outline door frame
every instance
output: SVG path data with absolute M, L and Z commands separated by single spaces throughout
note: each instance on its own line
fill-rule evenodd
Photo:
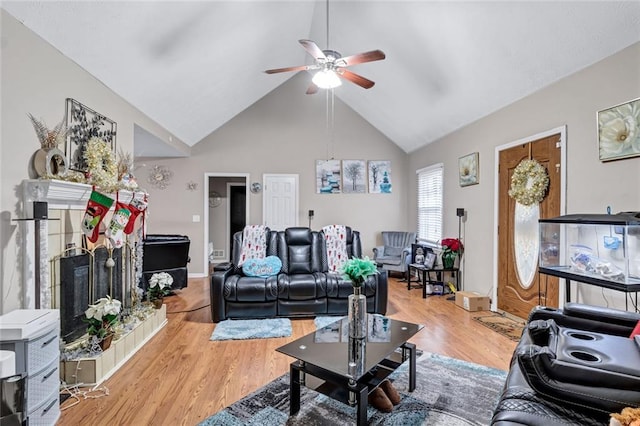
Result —
M 499 156 L 501 151 L 511 148 L 515 146 L 531 142 L 560 133 L 560 155 L 561 159 L 560 172 L 560 215 L 566 214 L 566 151 L 567 153 L 566 125 L 559 127 L 501 145 L 495 148 L 494 157 L 494 214 L 493 241 L 493 274 L 492 278 L 493 284 L 493 294 L 491 308 L 492 311 L 497 311 L 498 301 L 498 247 L 499 203 Z M 565 285 L 564 280 L 559 280 L 559 296 L 558 305 L 561 309 L 564 304 L 563 295 L 565 294 L 564 287 Z
M 203 269 L 205 277 L 209 275 L 208 249 L 209 235 L 209 201 L 208 203 L 210 187 L 209 186 L 209 177 L 244 177 L 247 195 L 246 196 L 246 220 L 249 224 L 250 210 L 250 195 L 249 191 L 250 173 L 211 172 L 204 172 L 203 210 L 204 212 L 203 241 Z
M 225 242 L 225 246 L 227 254 L 225 256 L 227 262 L 230 262 L 232 253 L 229 249 L 232 237 L 230 234 L 230 227 L 231 193 L 230 188 L 240 186 L 247 186 L 246 183 L 236 182 L 227 182 L 226 185 L 228 197 L 228 201 L 226 207 L 226 223 Z M 247 211 L 245 211 L 245 225 L 249 224 Z M 245 203 L 245 208 L 248 208 L 248 203 Z M 245 190 L 246 193 L 246 187 Z

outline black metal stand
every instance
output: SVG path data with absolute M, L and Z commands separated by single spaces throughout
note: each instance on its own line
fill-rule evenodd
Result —
M 35 234 L 34 239 L 34 251 L 35 275 L 34 279 L 35 289 L 35 309 L 41 309 L 41 287 L 40 264 L 41 259 L 40 258 L 41 241 L 40 240 L 40 225 L 41 221 L 54 220 L 58 220 L 60 219 L 38 218 L 26 218 L 24 219 L 13 219 L 13 221 L 21 222 L 30 221 L 34 221 Z

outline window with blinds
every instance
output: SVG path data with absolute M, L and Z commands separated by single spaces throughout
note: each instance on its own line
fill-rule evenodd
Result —
M 440 241 L 442 237 L 443 195 L 443 164 L 442 163 L 424 168 L 417 171 L 417 195 L 418 217 L 418 238 L 437 245 Z

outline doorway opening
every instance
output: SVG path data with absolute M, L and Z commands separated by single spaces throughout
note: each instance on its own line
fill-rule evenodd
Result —
M 225 262 L 231 260 L 232 238 L 233 233 L 243 229 L 245 225 L 249 223 L 249 173 L 205 173 L 204 208 L 204 261 L 205 271 L 211 272 L 213 264 Z

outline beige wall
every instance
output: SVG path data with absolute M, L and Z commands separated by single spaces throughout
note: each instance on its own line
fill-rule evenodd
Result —
M 149 233 L 185 233 L 192 238 L 190 274 L 204 274 L 206 259 L 204 173 L 250 173 L 250 182 L 262 180 L 262 173 L 292 173 L 300 175 L 300 225 L 307 225 L 307 210 L 315 209 L 314 230 L 331 223 L 345 223 L 362 232 L 364 253 L 371 256 L 371 248 L 378 244 L 380 230 L 404 230 L 416 228 L 415 170 L 439 162 L 445 163 L 445 236 L 457 236 L 456 207 L 463 207 L 469 213 L 465 228 L 465 287 L 491 295 L 493 282 L 494 158 L 495 147 L 566 124 L 568 133 L 567 212 L 604 212 L 608 204 L 614 211 L 640 210 L 640 158 L 604 163 L 599 162 L 596 144 L 595 115 L 596 111 L 640 96 L 640 43 L 631 47 L 514 104 L 490 115 L 408 156 L 383 135 L 337 99 L 335 109 L 335 137 L 329 146 L 325 118 L 325 96 L 304 96 L 309 77 L 304 72 L 288 81 L 192 148 L 192 158 L 146 160 L 136 173 L 143 184 L 150 168 L 156 164 L 168 166 L 174 173 L 171 185 L 164 190 L 150 189 Z M 117 148 L 131 152 L 133 145 L 133 123 L 138 124 L 167 142 L 170 134 L 2 10 L 0 197 L 0 274 L 2 281 L 1 314 L 21 307 L 21 273 L 17 265 L 20 260 L 16 225 L 11 220 L 21 216 L 18 194 L 20 182 L 30 177 L 30 161 L 39 144 L 26 114 L 31 113 L 53 125 L 63 117 L 65 98 L 72 97 L 118 122 Z M 315 194 L 314 161 L 327 158 L 327 150 L 335 159 L 392 160 L 393 194 L 345 194 L 325 195 Z M 480 184 L 463 188 L 458 185 L 457 158 L 475 151 L 480 152 Z M 262 223 L 262 194 L 250 194 L 250 223 Z M 589 288 L 583 296 L 588 301 L 605 304 L 598 289 Z M 619 293 L 607 291 L 607 296 L 618 307 L 623 306 Z M 196 191 L 186 190 L 190 180 L 199 183 Z M 193 215 L 200 215 L 200 222 L 192 222 Z
M 444 163 L 444 236 L 457 236 L 458 224 L 455 210 L 458 206 L 466 209 L 468 218 L 464 227 L 465 249 L 465 287 L 492 296 L 493 274 L 494 203 L 495 147 L 562 126 L 567 125 L 567 158 L 566 213 L 605 213 L 608 205 L 615 211 L 640 211 L 640 157 L 605 163 L 598 161 L 596 121 L 597 111 L 640 96 L 640 42 L 604 60 L 455 132 L 424 148 L 410 154 L 408 174 L 414 176 L 417 169 L 439 162 Z M 459 187 L 457 163 L 459 157 L 476 151 L 480 154 L 480 184 L 467 187 Z M 584 301 L 605 305 L 601 289 L 584 285 L 582 289 Z M 622 293 L 606 290 L 605 295 L 615 306 L 625 308 Z M 408 196 L 409 224 L 416 223 L 416 203 L 413 196 Z M 415 194 L 415 180 L 409 176 L 409 194 Z
M 1 14 L 1 55 L 0 206 L 0 258 L 2 289 L 0 301 L 0 314 L 22 307 L 22 273 L 18 265 L 21 260 L 19 245 L 18 227 L 12 219 L 23 217 L 18 195 L 22 180 L 35 177 L 30 170 L 31 158 L 40 146 L 31 123 L 27 116 L 28 112 L 42 119 L 50 126 L 57 124 L 65 114 L 65 98 L 73 98 L 117 122 L 118 126 L 117 143 L 118 151 L 133 152 L 133 128 L 136 123 L 166 141 L 171 134 L 132 106 L 11 16 L 2 9 Z M 174 137 L 174 143 L 185 145 Z
M 316 194 L 315 181 L 315 160 L 327 158 L 326 100 L 323 95 L 305 96 L 309 76 L 301 72 L 194 146 L 190 158 L 166 160 L 162 162 L 174 172 L 173 184 L 161 192 L 150 187 L 151 199 L 156 200 L 149 221 L 149 232 L 181 232 L 191 237 L 191 263 L 188 270 L 192 274 L 203 273 L 206 244 L 204 240 L 204 224 L 191 222 L 193 215 L 200 215 L 204 221 L 204 173 L 250 173 L 250 182 L 261 181 L 263 173 L 299 174 L 299 225 L 308 226 L 307 211 L 312 208 L 316 213 L 311 228 L 318 229 L 329 224 L 345 224 L 361 232 L 364 254 L 371 256 L 381 230 L 406 230 L 407 217 L 406 206 L 407 164 L 408 158 L 404 152 L 357 114 L 335 98 L 335 134 L 332 152 L 335 159 L 392 160 L 392 194 Z M 262 194 L 250 194 L 250 223 L 255 224 L 262 223 Z M 190 179 L 199 183 L 198 191 L 185 191 L 185 185 Z

